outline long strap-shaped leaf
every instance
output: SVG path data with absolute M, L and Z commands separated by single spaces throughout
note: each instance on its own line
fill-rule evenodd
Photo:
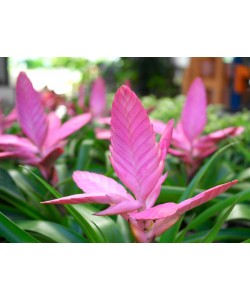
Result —
M 21 72 L 18 77 L 16 87 L 16 103 L 19 121 L 23 131 L 39 148 L 41 148 L 46 137 L 47 131 L 47 119 L 42 106 L 39 93 L 35 91 L 30 80 L 24 72 Z
M 155 140 L 155 135 L 146 111 L 137 97 L 127 86 L 122 86 L 117 92 L 113 101 L 111 117 L 111 162 L 119 178 L 134 194 L 138 200 L 144 201 L 153 189 L 161 176 L 163 169 L 163 162 L 160 157 L 158 145 Z
M 0 211 L 0 235 L 10 242 L 30 243 L 38 243 L 39 241 L 34 238 L 30 235 L 20 228 L 8 218 L 3 214 Z

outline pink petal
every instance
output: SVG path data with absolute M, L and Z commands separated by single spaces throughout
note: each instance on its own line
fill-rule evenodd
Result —
M 145 232 L 144 230 L 144 226 L 141 226 L 140 222 L 137 222 L 137 221 L 130 218 L 128 220 L 131 230 L 132 233 L 135 238 L 136 241 L 142 243 L 146 243 L 150 241 L 149 237 L 148 236 L 148 232 Z
M 111 117 L 98 117 L 97 119 L 96 117 L 96 122 L 98 122 L 98 123 L 106 125 L 110 125 L 111 119 Z
M 40 94 L 36 91 L 34 89 L 31 82 L 25 73 L 21 72 L 17 78 L 16 89 L 16 105 L 18 114 L 18 118 L 23 131 L 40 149 L 46 137 L 47 131 L 47 119 L 42 106 Z
M 95 131 L 96 138 L 102 140 L 109 140 L 111 136 L 111 133 L 109 129 L 96 128 Z
M 161 151 L 161 159 L 165 160 L 167 154 L 171 143 L 173 131 L 174 121 L 172 118 L 167 124 L 162 135 L 159 143 L 159 147 Z
M 202 137 L 201 139 L 204 140 L 209 140 L 214 142 L 218 142 L 221 140 L 226 139 L 224 138 L 234 137 L 239 135 L 245 130 L 244 127 L 229 127 L 224 129 L 216 131 Z
M 171 217 L 157 220 L 156 221 L 150 233 L 151 236 L 154 237 L 160 236 L 163 233 L 171 227 L 179 220 L 181 216 L 177 214 Z
M 13 122 L 17 120 L 17 110 L 15 106 L 10 113 L 5 117 L 4 116 L 3 124 L 3 128 L 6 129 L 10 127 L 12 127 L 10 126 L 14 123 Z
M 150 123 L 153 125 L 153 129 L 155 133 L 162 135 L 166 127 L 166 124 L 163 122 L 159 120 L 156 120 L 150 119 Z
M 117 204 L 113 205 L 102 211 L 94 214 L 98 216 L 103 216 L 121 214 L 128 213 L 132 211 L 134 211 L 142 207 L 142 205 L 139 201 L 135 201 L 123 201 Z
M 47 204 L 71 204 L 90 203 L 95 203 L 108 204 L 112 204 L 114 203 L 112 198 L 106 194 L 105 193 L 101 193 L 95 192 L 97 193 L 78 194 L 64 197 L 56 199 L 43 202 L 40 203 Z M 117 200 L 117 198 L 114 199 Z
M 38 148 L 26 138 L 19 137 L 15 135 L 7 134 L 2 134 L 4 135 L 0 135 L 0 149 L 5 149 L 3 150 L 9 149 L 13 149 L 13 150 L 21 148 L 24 149 L 25 147 L 26 151 L 27 151 L 35 153 L 38 153 Z
M 155 206 L 155 207 L 144 210 L 138 213 L 132 213 L 129 215 L 132 219 L 139 220 L 156 220 L 164 218 L 165 220 L 166 218 L 171 219 L 179 215 L 178 208 L 178 204 L 174 203 L 164 203 L 166 204 L 162 204 Z
M 238 182 L 238 180 L 234 180 L 231 182 L 225 183 L 212 188 L 206 191 L 201 193 L 194 197 L 186 200 L 178 204 L 178 213 L 182 214 L 190 210 L 195 207 L 200 205 L 212 199 L 213 199 L 224 192 L 232 186 Z
M 124 197 L 128 200 L 128 199 L 134 201 L 133 197 L 127 193 L 127 192 L 123 186 L 111 178 L 98 174 L 85 171 L 75 171 L 73 174 L 73 179 L 79 188 L 83 190 L 84 192 L 88 193 L 92 193 L 96 192 L 110 194 L 116 194 L 120 195 Z
M 8 151 L 0 152 L 0 159 L 7 158 L 18 159 L 21 163 L 35 166 L 39 163 L 39 159 L 31 152 L 27 149 L 23 148 L 17 148 L 17 149 L 10 151 Z
M 182 151 L 181 151 L 174 149 L 170 148 L 168 152 L 169 153 L 175 156 L 181 157 L 185 155 L 186 154 Z
M 55 133 L 54 140 L 54 144 L 58 143 L 57 142 L 66 138 L 73 133 L 78 130 L 89 122 L 91 118 L 91 114 L 89 113 L 85 113 L 87 114 L 82 114 L 72 118 L 68 121 L 63 124 Z
M 161 187 L 163 183 L 167 177 L 168 174 L 167 173 L 163 175 L 162 175 L 158 181 L 156 185 L 152 191 L 149 195 L 146 200 L 146 208 L 151 208 L 153 206 L 159 195 L 161 190 Z
M 160 159 L 159 148 L 155 140 L 155 135 L 146 112 L 137 96 L 126 86 L 122 86 L 117 92 L 113 102 L 111 114 L 111 145 L 110 149 L 111 153 L 111 162 L 119 178 L 134 194 L 138 200 L 145 201 L 147 197 L 152 191 L 161 176 L 164 165 Z
M 90 99 L 89 101 L 90 109 L 91 112 L 94 117 L 100 116 L 104 114 L 106 107 L 106 89 L 104 80 L 101 78 L 97 78 L 94 82 L 91 90 Z
M 43 149 L 47 149 L 54 145 L 55 143 L 55 135 L 57 131 L 58 131 L 61 126 L 61 121 L 59 117 L 53 112 L 50 112 L 47 117 L 48 127 L 47 135 L 45 141 L 43 145 Z
M 177 125 L 177 127 L 173 130 L 172 145 L 173 146 L 176 148 L 189 152 L 190 152 L 192 148 L 192 144 L 190 142 L 187 138 L 184 132 L 182 125 L 183 124 L 179 122 Z
M 185 134 L 191 143 L 195 138 L 201 134 L 207 122 L 206 108 L 207 104 L 205 87 L 201 79 L 202 78 L 196 78 L 193 82 L 191 86 L 188 91 L 182 114 L 181 121 L 183 128 Z

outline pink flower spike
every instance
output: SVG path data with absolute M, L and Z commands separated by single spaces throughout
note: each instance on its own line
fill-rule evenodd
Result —
M 94 82 L 91 91 L 89 103 L 90 107 L 90 111 L 94 117 L 98 117 L 103 115 L 105 111 L 106 107 L 106 89 L 104 80 L 101 78 L 97 78 Z
M 187 94 L 187 95 L 182 114 L 181 121 L 184 132 L 189 141 L 191 142 L 202 133 L 207 122 L 207 116 L 206 109 L 207 103 L 205 87 L 201 79 L 202 78 L 196 78 L 193 82 Z
M 86 194 L 74 195 L 44 202 L 50 204 L 101 203 L 111 205 L 103 211 L 94 214 L 100 216 L 119 214 L 129 223 L 132 232 L 137 242 L 152 242 L 158 236 L 173 225 L 185 212 L 208 201 L 222 193 L 233 185 L 237 183 L 237 180 L 215 187 L 179 204 L 173 203 L 166 203 L 153 207 L 161 190 L 161 187 L 167 176 L 166 172 L 163 176 L 164 161 L 169 148 L 172 135 L 174 122 L 171 119 L 162 131 L 162 136 L 159 143 L 156 142 L 153 126 L 150 121 L 146 111 L 137 97 L 128 86 L 122 86 L 115 95 L 112 107 L 111 116 L 111 142 L 110 149 L 111 155 L 110 160 L 119 179 L 133 192 L 135 200 L 127 191 L 123 186 L 111 178 L 98 174 L 80 171 L 74 171 L 73 178 L 79 188 L 83 190 Z M 213 146 L 210 142 L 206 142 L 206 145 Z M 186 159 L 184 150 L 182 156 Z
M 23 131 L 34 143 L 39 148 L 41 148 L 44 142 L 46 137 L 48 124 L 47 123 L 47 119 L 42 106 L 40 94 L 36 91 L 34 89 L 31 82 L 25 73 L 21 72 L 17 78 L 16 89 L 16 104 L 18 116 L 19 121 Z
M 120 179 L 134 194 L 139 201 L 145 201 L 148 195 L 152 192 L 162 173 L 164 165 L 160 157 L 160 153 L 158 145 L 155 140 L 155 135 L 151 124 L 146 112 L 137 96 L 126 86 L 122 86 L 117 92 L 113 102 L 111 114 L 111 144 L 110 148 L 111 156 L 111 161 L 116 173 Z

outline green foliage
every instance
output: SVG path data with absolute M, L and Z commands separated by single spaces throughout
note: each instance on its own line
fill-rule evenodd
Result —
M 114 216 L 98 217 L 93 214 L 105 208 L 105 205 L 92 204 L 66 205 L 45 205 L 40 202 L 81 192 L 72 179 L 72 173 L 76 170 L 86 170 L 99 173 L 117 179 L 109 160 L 109 142 L 97 140 L 94 133 L 95 122 L 92 122 L 69 138 L 63 154 L 56 162 L 56 167 L 58 174 L 58 182 L 56 186 L 52 186 L 44 180 L 36 167 L 19 167 L 17 162 L 7 160 L 1 161 L 0 176 L 0 242 L 31 242 L 86 243 L 90 242 L 101 243 L 128 243 L 134 241 L 128 223 L 120 216 Z M 214 186 L 238 178 L 239 183 L 215 199 L 187 213 L 173 226 L 155 241 L 158 242 L 250 242 L 250 119 L 248 111 L 233 114 L 223 111 L 221 107 L 213 105 L 208 107 L 208 122 L 204 133 L 209 133 L 229 126 L 244 126 L 245 132 L 236 139 L 226 140 L 219 144 L 219 150 L 212 156 L 208 157 L 192 179 L 188 178 L 184 167 L 180 160 L 176 157 L 168 155 L 166 162 L 166 168 L 169 174 L 161 189 L 157 204 L 169 202 L 179 202 Z M 174 117 L 176 125 L 180 118 L 184 100 L 183 95 L 172 98 L 152 95 L 142 97 L 143 104 L 150 112 L 150 117 L 165 122 Z M 28 68 L 49 67 L 64 67 L 81 70 L 83 77 L 83 81 L 90 81 L 105 67 L 101 64 L 95 65 L 92 74 L 89 70 L 94 66 L 86 59 L 61 57 L 48 60 L 26 61 Z M 20 133 L 20 129 L 16 122 L 7 133 Z M 107 93 L 108 106 L 110 109 L 115 93 Z M 123 80 L 129 73 L 131 78 L 135 78 L 133 72 L 124 74 Z M 160 78 L 155 79 L 162 85 Z M 121 62 L 116 61 L 118 67 Z

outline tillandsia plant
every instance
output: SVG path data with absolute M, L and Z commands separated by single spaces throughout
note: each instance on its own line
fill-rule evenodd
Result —
M 207 135 L 201 135 L 204 130 L 207 123 L 207 102 L 206 91 L 202 79 L 196 78 L 193 82 L 187 94 L 180 121 L 179 122 L 174 130 L 173 135 L 172 148 L 168 149 L 170 154 L 180 157 L 185 164 L 189 178 L 193 175 L 199 167 L 205 158 L 215 152 L 218 148 L 217 143 L 222 140 L 230 137 L 234 137 L 240 134 L 244 131 L 244 127 L 230 127 L 213 132 Z M 155 125 L 156 132 L 162 134 L 165 126 L 164 123 L 155 121 Z
M 54 164 L 56 160 L 63 152 L 63 148 L 66 143 L 66 138 L 90 121 L 90 114 L 83 114 L 73 118 L 61 125 L 61 121 L 53 111 L 48 115 L 44 112 L 41 100 L 41 94 L 34 89 L 31 82 L 25 73 L 21 72 L 18 77 L 16 87 L 16 102 L 17 114 L 20 125 L 26 137 L 21 137 L 16 135 L 6 134 L 0 135 L 0 158 L 11 158 L 18 159 L 22 164 L 26 164 L 38 167 L 45 178 L 54 184 L 57 180 L 57 176 Z
M 43 202 L 47 204 L 63 204 L 96 203 L 107 204 L 111 206 L 100 212 L 96 213 L 97 216 L 102 216 L 119 214 L 128 221 L 136 241 L 141 242 L 153 242 L 156 237 L 160 235 L 179 220 L 182 215 L 189 210 L 214 198 L 236 184 L 237 180 L 214 187 L 178 204 L 174 203 L 165 203 L 153 207 L 159 195 L 162 184 L 167 177 L 167 173 L 163 174 L 164 167 L 164 163 L 171 141 L 174 123 L 171 119 L 167 124 L 158 144 L 155 138 L 155 134 L 146 111 L 143 107 L 141 102 L 128 86 L 123 86 L 117 91 L 112 105 L 111 116 L 111 142 L 110 149 L 111 155 L 110 159 L 113 167 L 118 177 L 121 181 L 134 195 L 129 194 L 125 188 L 114 180 L 103 175 L 93 173 L 84 171 L 74 171 L 73 178 L 79 188 L 83 190 L 86 194 L 78 194 Z

